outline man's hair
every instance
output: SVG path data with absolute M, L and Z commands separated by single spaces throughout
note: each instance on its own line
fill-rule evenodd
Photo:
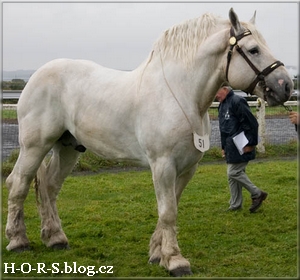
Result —
M 222 83 L 220 88 L 226 88 L 228 91 L 229 93 L 232 89 L 232 88 L 229 84 L 228 82 L 224 82 Z
M 220 87 L 220 88 L 225 87 L 230 87 L 230 84 L 226 81 L 222 83 Z

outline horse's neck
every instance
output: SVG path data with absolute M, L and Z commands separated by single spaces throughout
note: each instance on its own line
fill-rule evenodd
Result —
M 186 107 L 196 107 L 200 114 L 202 115 L 207 112 L 208 109 L 215 97 L 217 91 L 225 77 L 225 73 L 226 49 L 228 45 L 227 37 L 228 37 L 229 30 L 225 28 L 207 38 L 207 40 L 199 47 L 192 66 L 187 66 L 183 63 L 172 61 L 172 59 L 167 59 L 163 61 L 158 52 L 156 62 L 156 66 L 171 86 L 174 90 L 176 96 L 184 102 L 188 103 Z
M 194 113 L 204 115 L 212 103 L 215 97 L 217 91 L 222 82 L 222 64 L 214 64 L 208 59 L 204 59 L 201 64 L 197 69 L 188 69 L 173 63 L 167 63 L 163 65 L 164 69 L 161 71 L 162 79 L 166 85 L 167 91 L 165 94 L 172 94 L 176 100 L 177 99 L 181 106 L 192 114 Z
M 160 93 L 168 97 L 173 97 L 179 104 L 191 117 L 195 114 L 204 116 L 214 99 L 217 91 L 224 79 L 224 60 L 227 43 L 228 30 L 223 30 L 207 39 L 205 43 L 200 46 L 192 65 L 188 66 L 182 61 L 177 60 L 170 57 L 163 57 L 159 49 L 155 49 L 138 69 L 140 78 L 140 85 L 146 83 L 145 87 L 157 87 L 165 92 Z
M 199 48 L 197 60 L 194 66 L 194 72 L 198 79 L 195 79 L 195 85 L 193 94 L 195 95 L 195 101 L 198 105 L 201 112 L 206 112 L 214 100 L 217 91 L 225 79 L 225 72 L 228 43 L 229 28 L 225 28 L 211 36 Z
M 203 82 L 203 80 L 199 83 L 198 87 L 194 92 L 195 96 L 196 94 L 195 101 L 199 109 L 200 115 L 204 114 L 208 110 L 215 98 L 217 91 L 221 85 L 222 83 L 222 78 L 218 74 L 216 70 L 207 80 Z

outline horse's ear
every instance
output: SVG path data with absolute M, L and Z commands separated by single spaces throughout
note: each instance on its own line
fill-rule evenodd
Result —
M 241 25 L 237 15 L 234 11 L 232 7 L 229 12 L 229 18 L 233 28 L 234 28 L 236 34 L 242 33 L 241 32 Z
M 251 22 L 254 26 L 255 25 L 256 15 L 256 11 L 255 11 L 253 16 L 250 20 L 250 24 Z

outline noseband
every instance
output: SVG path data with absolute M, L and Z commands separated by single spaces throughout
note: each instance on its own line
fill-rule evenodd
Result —
M 281 61 L 277 61 L 273 63 L 267 67 L 262 71 L 259 71 L 255 66 L 249 59 L 244 52 L 238 45 L 238 41 L 247 36 L 252 34 L 250 30 L 246 30 L 241 34 L 235 36 L 233 28 L 231 26 L 230 33 L 230 40 L 229 38 L 230 49 L 227 56 L 226 78 L 227 82 L 228 80 L 228 75 L 229 67 L 234 47 L 246 61 L 256 74 L 257 75 L 255 79 L 246 90 L 243 90 L 246 92 L 252 95 L 255 87 L 258 82 L 262 82 L 265 83 L 265 77 L 277 68 L 284 65 Z

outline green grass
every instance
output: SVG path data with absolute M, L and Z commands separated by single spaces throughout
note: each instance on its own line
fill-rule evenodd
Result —
M 134 167 L 134 165 L 127 163 L 121 163 L 108 160 L 99 157 L 92 153 L 92 152 L 88 150 L 81 155 L 79 160 L 74 169 L 74 172 L 80 172 L 84 171 L 93 172 L 98 172 L 99 170 L 103 170 L 115 168 L 119 169 L 121 168 Z M 291 141 L 290 143 L 278 145 L 265 144 L 265 153 L 257 153 L 257 159 L 276 159 L 284 157 L 295 157 L 297 154 L 297 149 L 298 145 L 297 141 Z M 2 176 L 6 177 L 10 174 L 17 159 L 19 152 L 18 148 L 11 153 L 11 154 L 2 164 Z M 205 163 L 216 162 L 225 162 L 221 155 L 221 150 L 217 147 L 213 147 L 206 152 L 201 162 Z
M 178 241 L 183 255 L 191 262 L 193 277 L 297 277 L 297 188 L 297 161 L 279 161 L 257 161 L 249 163 L 247 172 L 251 180 L 270 195 L 256 214 L 250 214 L 248 210 L 251 203 L 248 192 L 244 191 L 244 209 L 238 212 L 224 212 L 228 206 L 229 194 L 226 173 L 226 164 L 201 164 L 195 175 L 183 193 L 178 212 Z M 7 240 L 3 237 L 7 213 L 7 190 L 3 186 L 2 195 L 2 234 L 3 238 L 2 251 L 2 272 L 4 263 L 15 263 L 15 267 L 19 267 L 25 262 L 35 267 L 37 263 L 45 263 L 48 269 L 53 263 L 59 263 L 61 267 L 67 262 L 72 266 L 74 261 L 79 266 L 113 266 L 113 274 L 97 275 L 105 277 L 169 277 L 168 272 L 156 265 L 148 265 L 148 245 L 157 221 L 156 201 L 150 171 L 134 172 L 106 173 L 88 176 L 68 176 L 58 198 L 58 207 L 63 227 L 69 239 L 71 250 L 57 251 L 45 248 L 39 237 L 39 220 L 36 207 L 34 190 L 32 188 L 25 203 L 25 219 L 28 236 L 31 241 L 32 250 L 18 254 L 6 251 Z M 70 274 L 58 273 L 38 274 L 33 271 L 29 273 L 2 274 L 3 277 L 50 277 L 82 277 L 86 274 Z
M 16 123 L 17 121 L 17 111 L 15 110 L 2 110 L 2 120 L 13 120 L 11 119 L 15 120 Z

